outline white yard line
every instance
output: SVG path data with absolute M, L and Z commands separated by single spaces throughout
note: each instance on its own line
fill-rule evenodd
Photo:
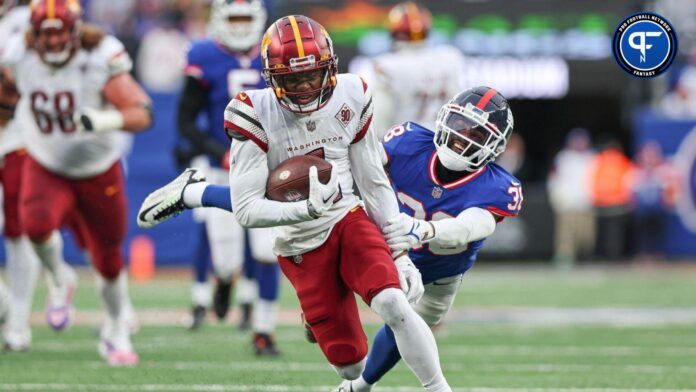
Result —
M 119 392 L 123 391 L 170 392 L 188 391 L 193 392 L 250 392 L 254 391 L 279 392 L 325 392 L 331 390 L 336 385 L 306 386 L 264 385 L 234 385 L 212 384 L 208 385 L 154 384 L 144 384 L 117 386 L 119 385 L 89 384 L 41 383 L 0 383 L 0 390 L 7 391 L 106 391 Z M 645 389 L 623 388 L 500 388 L 474 387 L 472 388 L 453 388 L 457 392 L 649 392 L 696 392 L 694 389 Z M 383 392 L 422 392 L 422 388 L 408 387 L 383 387 L 378 388 Z

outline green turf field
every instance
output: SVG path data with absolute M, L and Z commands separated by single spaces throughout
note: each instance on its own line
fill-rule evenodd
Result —
M 696 268 L 607 269 L 587 268 L 567 273 L 559 273 L 546 269 L 482 268 L 478 266 L 466 279 L 451 317 L 437 335 L 444 372 L 457 391 L 606 391 L 651 390 L 671 391 L 696 390 Z M 231 325 L 208 325 L 196 333 L 187 332 L 178 322 L 188 304 L 188 281 L 175 274 L 162 274 L 154 282 L 132 285 L 132 293 L 144 325 L 133 340 L 142 361 L 136 369 L 112 369 L 101 362 L 96 352 L 97 332 L 94 316 L 98 301 L 90 278 L 83 274 L 76 301 L 81 318 L 75 327 L 58 335 L 43 325 L 39 315 L 35 315 L 34 342 L 30 353 L 0 354 L 0 390 L 21 391 L 328 391 L 340 381 L 324 360 L 316 345 L 306 343 L 295 317 L 296 301 L 290 288 L 285 285 L 283 295 L 283 320 L 277 336 L 283 356 L 277 359 L 256 359 L 252 353 L 249 335 L 237 332 Z M 419 391 L 418 382 L 403 365 L 399 365 L 374 391 Z M 36 311 L 42 307 L 43 290 L 40 286 L 36 300 Z M 370 322 L 366 330 L 371 336 L 379 326 Z

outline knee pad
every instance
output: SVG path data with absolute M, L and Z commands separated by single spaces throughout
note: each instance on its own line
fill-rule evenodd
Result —
M 351 365 L 343 366 L 332 365 L 335 370 L 340 377 L 346 380 L 354 380 L 360 377 L 365 366 L 365 358 L 363 357 L 360 361 Z
M 404 294 L 400 289 L 392 288 L 388 288 L 383 290 L 372 299 L 371 307 L 383 320 L 386 324 L 393 328 L 405 317 L 410 313 L 414 312 L 410 306 Z

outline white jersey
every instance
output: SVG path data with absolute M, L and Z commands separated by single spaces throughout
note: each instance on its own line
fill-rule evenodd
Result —
M 417 123 L 429 129 L 434 129 L 437 113 L 441 106 L 463 89 L 464 58 L 459 50 L 451 46 L 442 45 L 433 47 L 425 46 L 412 46 L 376 56 L 371 62 L 371 69 L 364 71 L 374 79 L 368 77 L 367 81 L 375 87 L 375 118 L 377 130 L 380 136 L 393 126 L 409 121 Z
M 399 212 L 396 200 L 382 167 L 379 146 L 371 126 L 373 109 L 371 93 L 366 84 L 357 75 L 343 74 L 337 76 L 337 85 L 328 103 L 318 111 L 305 115 L 294 114 L 281 106 L 272 89 L 246 91 L 239 94 L 230 103 L 225 112 L 225 127 L 233 140 L 230 179 L 233 207 L 239 219 L 241 208 L 245 208 L 248 200 L 262 198 L 265 191 L 266 178 L 254 179 L 254 184 L 246 183 L 245 174 L 252 173 L 257 162 L 264 165 L 265 175 L 287 159 L 297 155 L 315 154 L 333 162 L 338 172 L 342 198 L 326 213 L 318 219 L 298 219 L 306 210 L 306 202 L 280 203 L 264 199 L 261 203 L 249 208 L 251 214 L 266 215 L 255 220 L 258 226 L 278 226 L 275 252 L 284 256 L 298 255 L 319 247 L 326 240 L 335 224 L 361 203 L 353 189 L 354 177 L 366 201 L 368 211 L 378 225 Z M 250 142 L 240 140 L 249 140 L 255 144 L 254 151 L 248 152 Z M 360 153 L 361 159 L 350 159 Z
M 34 120 L 22 126 L 27 149 L 32 157 L 48 170 L 70 178 L 90 178 L 105 172 L 119 159 L 129 139 L 127 134 L 117 130 L 94 134 L 78 133 L 72 115 L 82 108 L 106 109 L 102 93 L 104 86 L 112 77 L 131 71 L 132 63 L 121 42 L 111 36 L 105 36 L 95 48 L 89 51 L 81 48 L 66 65 L 58 68 L 52 67 L 43 62 L 37 52 L 27 47 L 25 38 L 17 37 L 9 44 L 2 57 L 0 63 L 11 68 L 18 89 L 22 97 L 17 109 L 20 119 L 27 116 Z
M 19 35 L 23 35 L 29 26 L 30 11 L 28 6 L 14 6 L 0 20 L 0 37 L 4 37 L 0 41 L 0 59 L 5 48 L 14 36 Z M 23 141 L 21 131 L 21 119 L 16 118 L 4 127 L 0 127 L 0 156 L 19 149 L 23 147 Z

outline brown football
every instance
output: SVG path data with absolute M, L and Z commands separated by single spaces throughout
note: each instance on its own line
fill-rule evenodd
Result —
M 332 167 L 329 162 L 319 157 L 311 155 L 294 156 L 286 160 L 276 167 L 269 175 L 266 188 L 266 197 L 271 200 L 286 202 L 292 202 L 302 200 L 306 200 L 309 196 L 309 170 L 311 166 L 317 166 L 319 181 L 325 184 L 330 180 Z

